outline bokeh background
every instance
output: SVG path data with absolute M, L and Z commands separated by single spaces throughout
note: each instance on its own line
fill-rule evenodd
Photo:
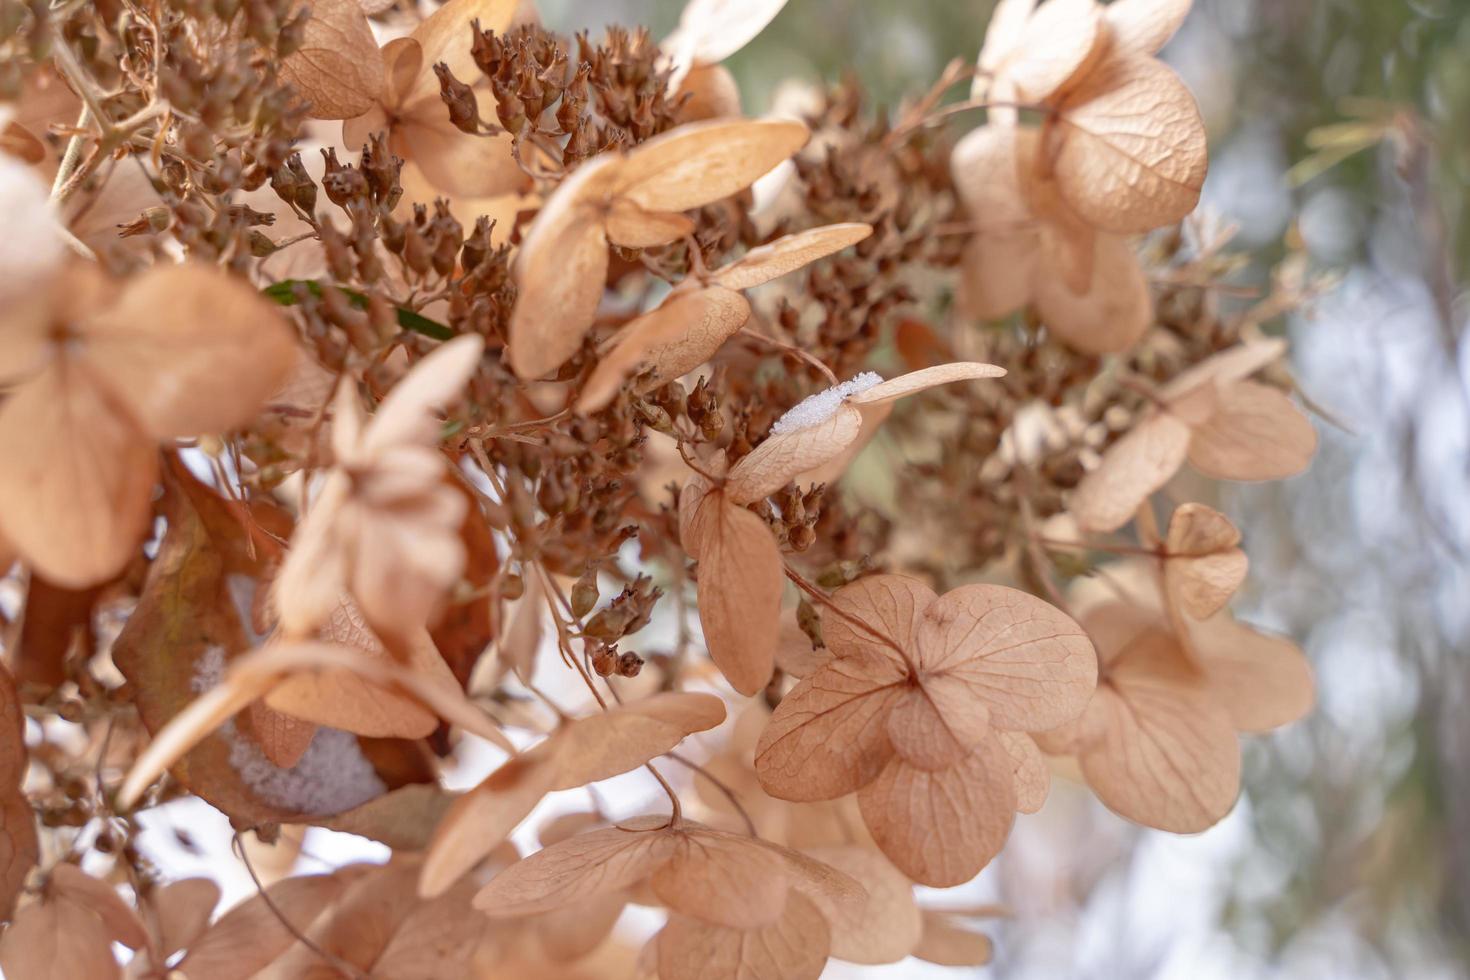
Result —
M 1338 281 L 1314 306 L 1275 325 L 1292 339 L 1295 370 L 1304 392 L 1320 409 L 1321 452 L 1310 473 L 1281 485 L 1226 489 L 1225 508 L 1243 528 L 1255 574 L 1238 612 L 1247 620 L 1290 633 L 1308 650 L 1319 675 L 1319 707 L 1309 719 L 1268 737 L 1246 739 L 1246 790 L 1235 814 L 1207 833 L 1190 839 L 1130 828 L 1081 796 L 1060 795 L 1040 816 L 1020 820 L 1010 848 L 967 897 L 1005 902 L 1015 917 L 996 926 L 997 960 L 984 974 L 999 977 L 1441 978 L 1470 976 L 1470 356 L 1462 291 L 1470 266 L 1470 230 L 1463 219 L 1470 178 L 1470 4 L 1461 0 L 1200 0 L 1164 55 L 1195 91 L 1210 131 L 1213 162 L 1203 205 L 1240 227 L 1235 243 L 1255 256 L 1238 283 L 1262 287 L 1273 263 L 1296 249 Z M 729 61 L 751 113 L 767 107 L 782 80 L 859 76 L 880 106 L 925 89 L 951 57 L 975 58 L 992 4 L 989 0 L 792 0 L 768 29 Z M 608 22 L 648 23 L 660 37 L 677 21 L 681 0 L 537 0 L 549 26 L 598 31 Z

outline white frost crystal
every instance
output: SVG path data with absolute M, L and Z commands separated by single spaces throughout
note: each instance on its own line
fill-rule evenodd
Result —
M 229 762 L 244 782 L 264 801 L 280 808 L 310 815 L 335 814 L 362 804 L 386 792 L 387 788 L 361 751 L 356 738 L 346 731 L 319 726 L 311 743 L 295 766 L 285 769 L 272 763 L 257 744 L 240 733 L 232 719 L 219 726 L 218 733 L 230 743 Z M 197 662 L 191 688 L 202 694 L 217 685 L 223 677 L 226 665 L 223 647 L 213 646 L 205 650 Z
M 831 417 L 845 398 L 866 391 L 885 380 L 875 372 L 863 372 L 844 382 L 808 397 L 790 409 L 772 425 L 771 433 L 776 434 L 803 429 L 817 424 Z

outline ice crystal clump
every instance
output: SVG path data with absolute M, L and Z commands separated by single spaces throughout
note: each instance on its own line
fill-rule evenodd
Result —
M 877 372 L 863 372 L 844 382 L 808 397 L 787 411 L 771 428 L 771 433 L 776 434 L 808 428 L 830 418 L 844 399 L 872 388 L 884 380 Z
M 387 788 L 362 753 L 355 737 L 346 731 L 325 727 L 318 728 L 310 745 L 295 766 L 285 769 L 272 763 L 257 744 L 240 733 L 231 718 L 217 730 L 230 744 L 229 764 L 262 800 L 280 808 L 310 815 L 327 815 L 345 811 L 385 793 Z M 206 649 L 197 662 L 191 688 L 199 693 L 204 693 L 217 685 L 223 677 L 226 665 L 223 647 L 213 646 Z

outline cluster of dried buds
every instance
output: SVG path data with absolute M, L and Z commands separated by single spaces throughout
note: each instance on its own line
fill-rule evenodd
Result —
M 1308 465 L 1316 440 L 1264 325 L 1310 291 L 1288 271 L 1258 305 L 1226 315 L 1216 287 L 1236 264 L 1195 211 L 1207 160 L 1194 98 L 1156 55 L 1188 12 L 1189 0 L 1001 0 L 974 66 L 951 65 L 931 91 L 891 118 L 870 114 L 854 84 L 805 94 L 772 118 L 746 119 L 725 60 L 776 18 L 785 0 L 691 0 L 675 33 L 657 44 L 644 29 L 569 38 L 542 27 L 528 0 L 180 0 L 149 4 L 0 5 L 0 191 L 13 225 L 0 252 L 0 804 L 0 966 L 13 978 L 122 976 L 112 946 L 134 949 L 129 976 L 565 976 L 573 959 L 601 975 L 815 979 L 828 961 L 984 963 L 991 946 L 964 916 L 921 907 L 913 887 L 967 883 L 1001 851 L 1015 819 L 1044 805 L 1054 770 L 1079 776 L 1117 814 L 1161 830 L 1200 831 L 1226 815 L 1239 793 L 1241 734 L 1275 729 L 1310 709 L 1313 680 L 1299 649 L 1235 621 L 1227 605 L 1247 572 L 1238 531 L 1214 508 L 1181 503 L 1160 522 L 1156 501 L 1185 464 L 1216 480 L 1281 480 Z M 273 854 L 260 895 L 211 922 L 220 889 L 205 877 L 170 881 L 143 841 L 141 812 L 191 794 L 229 816 L 247 860 Z M 287 876 L 303 824 L 350 831 L 390 845 L 388 864 Z M 549 793 L 587 786 L 595 806 L 540 826 L 541 850 L 523 858 L 509 838 Z M 643 768 L 668 796 L 668 815 L 634 816 L 590 787 Z M 467 793 L 442 788 L 463 738 L 491 742 L 507 759 Z M 666 922 L 636 960 L 614 925 L 628 903 L 666 909 Z M 742 706 L 720 738 L 678 748 Z M 986 123 L 953 140 L 963 112 L 984 110 Z M 663 759 L 694 770 L 692 788 Z

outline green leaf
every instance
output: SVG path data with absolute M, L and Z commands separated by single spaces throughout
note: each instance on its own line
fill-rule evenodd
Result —
M 446 325 L 399 306 L 396 310 L 398 324 L 403 328 L 440 341 L 446 341 L 456 336 L 455 332 Z M 295 287 L 302 286 L 319 298 L 322 294 L 322 284 L 313 280 L 286 279 L 263 288 L 262 293 L 280 305 L 291 306 L 298 302 Z M 356 309 L 364 309 L 367 305 L 367 297 L 361 292 L 337 286 Z

